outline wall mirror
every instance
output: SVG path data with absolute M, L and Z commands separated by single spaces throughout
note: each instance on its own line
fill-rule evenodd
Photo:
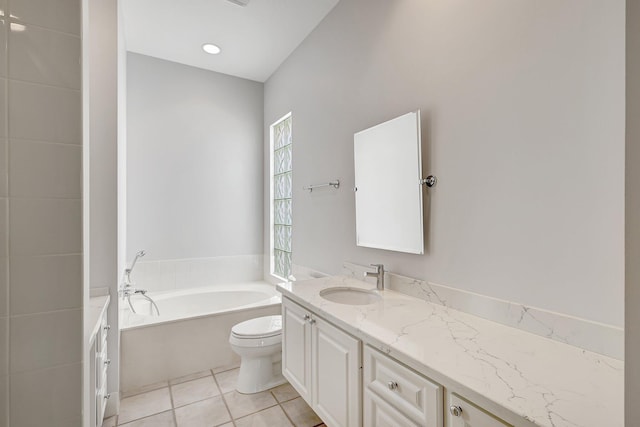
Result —
M 421 146 L 420 111 L 417 110 L 354 134 L 355 191 L 356 209 L 356 242 L 358 246 L 417 254 L 424 254 Z

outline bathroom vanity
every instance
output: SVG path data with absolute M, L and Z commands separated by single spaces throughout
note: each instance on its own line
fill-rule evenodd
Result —
M 90 427 L 100 427 L 102 424 L 108 399 L 111 398 L 107 391 L 107 376 L 110 363 L 107 342 L 107 338 L 111 328 L 108 321 L 107 314 L 110 301 L 109 295 L 90 298 L 89 311 L 89 320 L 86 325 L 85 333 L 88 337 L 90 348 L 89 363 L 90 361 L 90 392 L 92 397 L 90 423 Z
M 342 304 L 325 299 L 320 294 L 330 288 L 344 287 L 368 290 L 372 288 L 369 283 L 342 276 L 337 276 L 277 285 L 283 297 L 283 374 L 323 420 L 330 426 L 343 427 L 423 426 L 427 427 L 584 426 L 623 426 L 623 367 L 620 361 L 389 290 L 374 291 L 379 297 L 376 302 L 360 305 Z

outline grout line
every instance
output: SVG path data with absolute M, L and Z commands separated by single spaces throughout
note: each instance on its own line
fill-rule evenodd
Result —
M 81 311 L 84 309 L 81 305 L 80 307 L 59 309 L 46 311 L 30 313 L 12 314 L 8 317 L 16 319 L 17 318 L 31 317 L 51 314 L 55 314 L 68 312 Z
M 77 34 L 47 27 L 46 27 L 26 21 L 17 17 L 12 17 L 10 13 L 5 16 L 7 24 L 14 23 L 26 25 L 42 30 L 60 34 L 68 36 L 75 38 L 82 39 L 81 28 L 79 33 Z
M 296 427 L 296 425 L 284 408 L 281 404 L 281 402 L 278 402 L 278 405 L 282 411 L 285 415 L 286 418 L 288 419 L 292 426 Z M 277 399 L 273 393 L 272 391 L 272 394 L 276 400 L 277 402 Z
M 82 143 L 62 142 L 58 141 L 54 141 L 42 139 L 27 138 L 21 137 L 9 137 L 7 134 L 6 140 L 9 144 L 11 142 L 19 144 L 23 142 L 25 143 L 44 144 L 58 145 L 68 147 L 75 147 L 81 150 L 83 149 Z M 5 139 L 1 135 L 0 138 Z
M 221 397 L 223 395 L 221 394 L 213 396 L 212 396 L 197 400 L 189 402 L 180 406 L 174 407 L 174 409 L 180 409 L 193 404 L 202 402 L 204 401 L 213 399 L 217 397 Z
M 81 94 L 82 88 L 75 88 L 58 84 L 44 83 L 30 80 L 26 80 L 7 76 L 7 80 L 13 81 L 25 84 L 29 84 L 48 88 L 66 90 L 74 92 Z
M 166 412 L 173 411 L 172 409 L 170 410 L 166 410 L 153 414 L 145 416 L 141 418 L 139 418 L 132 420 L 127 421 L 127 423 L 123 424 L 118 424 L 118 417 L 116 414 L 116 422 L 115 427 L 126 426 L 132 423 L 136 423 L 142 420 L 146 420 L 147 419 L 158 415 L 163 414 Z M 103 419 L 103 423 L 104 425 L 104 421 Z
M 233 419 L 233 421 L 240 420 L 246 418 L 250 416 L 255 415 L 268 409 L 275 408 L 273 407 L 279 406 L 277 403 L 276 404 L 266 407 L 248 414 L 242 416 L 237 418 L 238 419 Z
M 215 375 L 212 368 L 211 371 L 214 381 L 220 392 L 220 395 L 231 420 L 231 422 L 234 427 L 236 426 L 234 417 L 233 416 L 230 410 L 221 388 L 216 377 L 216 373 Z M 222 372 L 226 372 L 228 371 L 224 371 Z
M 121 396 L 121 400 L 136 396 L 153 391 L 155 391 L 159 390 L 163 388 L 168 388 L 169 386 L 168 381 L 166 385 L 160 385 L 151 389 L 142 390 L 142 391 L 137 392 L 136 390 L 134 394 L 127 394 L 130 392 L 126 392 L 122 393 L 121 391 L 121 395 L 126 393 L 126 396 L 122 397 Z
M 171 385 L 169 381 L 167 382 L 170 396 L 171 405 L 171 409 L 175 426 L 179 425 L 178 424 L 177 421 L 177 417 L 175 411 L 175 407 L 173 395 Z

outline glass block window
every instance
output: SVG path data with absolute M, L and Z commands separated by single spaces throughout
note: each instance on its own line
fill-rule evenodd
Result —
M 290 113 L 271 126 L 271 150 L 272 156 L 271 160 L 272 168 L 272 226 L 271 235 L 272 261 L 271 270 L 272 274 L 284 279 L 288 278 L 291 273 L 291 267 L 292 249 L 291 245 L 292 237 L 292 119 Z

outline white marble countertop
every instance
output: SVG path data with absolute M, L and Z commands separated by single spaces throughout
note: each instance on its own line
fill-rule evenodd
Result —
M 429 377 L 517 426 L 623 427 L 624 377 L 623 362 L 569 345 L 389 290 L 381 291 L 382 301 L 371 305 L 353 306 L 330 302 L 319 296 L 320 291 L 329 287 L 344 286 L 371 289 L 371 284 L 343 276 L 335 276 L 305 281 L 279 284 L 278 289 L 286 296 L 331 321 L 349 333 L 378 348 Z
M 90 344 L 94 341 L 100 326 L 102 317 L 110 301 L 110 295 L 98 296 L 89 298 L 89 317 L 84 329 L 85 335 L 87 337 Z

